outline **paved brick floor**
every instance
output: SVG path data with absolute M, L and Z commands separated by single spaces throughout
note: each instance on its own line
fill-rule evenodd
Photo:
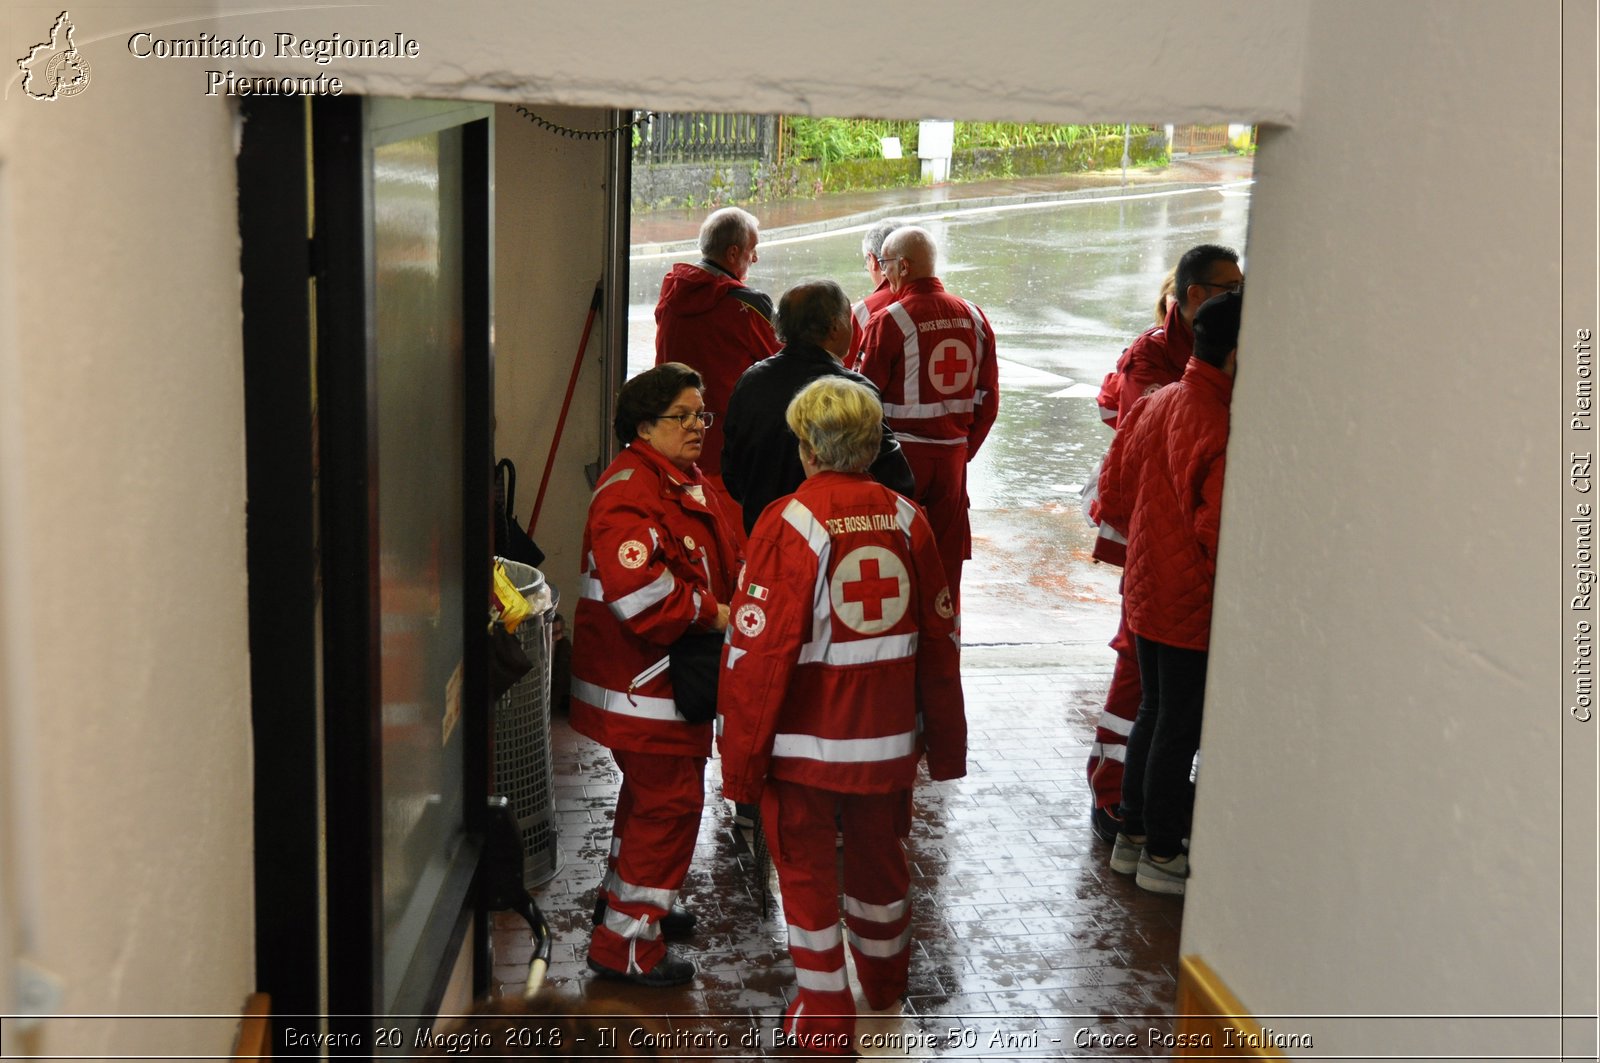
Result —
M 863 1046 L 862 1055 L 907 1059 L 1053 1059 L 1087 1055 L 1160 1056 L 1160 1049 L 1099 1049 L 1074 1042 L 1092 1034 L 1132 1033 L 1147 1047 L 1150 1030 L 1170 1031 L 1182 899 L 1148 894 L 1106 868 L 1107 849 L 1090 834 L 1084 762 L 1095 715 L 1104 697 L 1110 653 L 1103 651 L 1078 668 L 985 669 L 980 651 L 964 676 L 970 728 L 969 776 L 960 781 L 920 784 L 909 854 L 913 866 L 914 946 L 909 997 L 899 1014 L 874 1014 L 858 1022 L 858 1034 L 878 1035 L 884 1044 Z M 591 909 L 606 853 L 618 777 L 608 753 L 557 720 L 554 727 L 560 866 L 555 876 L 535 893 L 557 943 L 546 991 L 583 998 L 597 1006 L 650 1017 L 681 1039 L 699 1032 L 713 1047 L 678 1049 L 676 1058 L 784 1058 L 795 1050 L 772 1046 L 772 1032 L 795 986 L 776 899 L 763 916 L 751 852 L 721 798 L 710 798 L 683 897 L 700 916 L 699 932 L 682 947 L 702 968 L 688 987 L 649 991 L 592 977 L 584 962 Z M 532 943 L 513 915 L 497 915 L 495 978 L 504 994 L 519 994 Z M 714 759 L 708 772 L 708 791 L 715 796 L 721 774 Z M 741 1044 L 753 1032 L 757 1047 Z

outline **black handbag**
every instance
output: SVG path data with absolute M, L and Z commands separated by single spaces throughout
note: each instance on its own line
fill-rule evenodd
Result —
M 494 549 L 497 556 L 537 567 L 545 561 L 545 555 L 515 518 L 514 500 L 516 481 L 515 464 L 509 459 L 503 459 L 495 466 L 494 481 Z
M 683 635 L 669 647 L 669 674 L 678 713 L 691 723 L 705 723 L 714 720 L 716 713 L 717 693 L 724 634 L 719 632 L 693 631 Z

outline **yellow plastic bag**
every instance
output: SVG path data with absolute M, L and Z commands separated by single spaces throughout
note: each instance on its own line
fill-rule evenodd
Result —
M 532 610 L 530 605 L 513 584 L 502 565 L 497 562 L 494 567 L 493 584 L 493 595 L 495 607 L 498 611 L 500 621 L 508 632 L 514 633 L 521 622 L 531 614 Z

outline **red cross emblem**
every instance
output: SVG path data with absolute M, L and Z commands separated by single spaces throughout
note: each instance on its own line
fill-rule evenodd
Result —
M 618 554 L 619 561 L 625 568 L 636 569 L 644 565 L 648 556 L 648 551 L 642 542 L 635 540 L 625 542 L 619 547 Z
M 747 603 L 740 607 L 735 616 L 735 622 L 742 633 L 748 637 L 753 637 L 760 634 L 764 630 L 766 623 L 764 612 L 761 607 L 752 603 Z
M 930 382 L 941 395 L 952 395 L 963 391 L 968 385 L 973 374 L 974 354 L 963 340 L 951 338 L 943 341 L 935 347 L 929 362 Z
M 910 598 L 909 577 L 901 560 L 889 550 L 875 546 L 864 546 L 852 551 L 841 560 L 830 581 L 830 595 L 835 614 L 850 629 L 863 634 L 878 634 L 895 626 L 905 614 Z

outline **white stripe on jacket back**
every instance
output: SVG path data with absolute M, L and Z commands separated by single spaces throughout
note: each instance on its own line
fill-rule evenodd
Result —
M 774 736 L 772 755 L 807 759 L 839 764 L 873 763 L 892 760 L 912 755 L 916 752 L 918 730 L 874 738 L 842 739 L 827 739 L 812 735 L 779 733 Z

